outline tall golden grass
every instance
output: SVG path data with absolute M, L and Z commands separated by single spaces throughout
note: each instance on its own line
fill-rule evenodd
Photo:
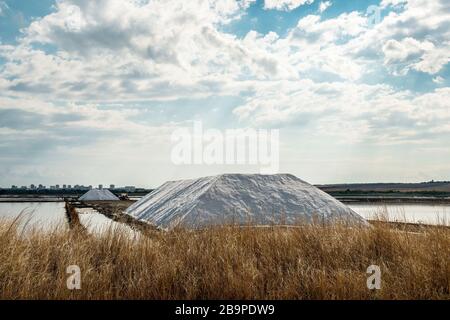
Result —
M 351 228 L 338 225 L 330 226 L 317 225 L 292 227 L 221 227 L 198 231 L 176 230 L 169 232 L 154 232 L 135 238 L 117 229 L 98 235 L 90 235 L 76 228 L 71 230 L 59 229 L 44 232 L 38 230 L 22 232 L 18 224 L 4 221 L 0 223 L 0 299 L 450 299 L 450 228 L 424 228 L 419 232 L 408 232 L 392 229 L 386 224 L 377 224 L 370 228 Z M 367 277 L 367 267 L 373 264 L 381 266 L 381 290 L 369 290 L 366 285 Z M 81 270 L 81 290 L 69 290 L 66 285 L 67 275 L 66 268 L 70 265 L 78 265 Z

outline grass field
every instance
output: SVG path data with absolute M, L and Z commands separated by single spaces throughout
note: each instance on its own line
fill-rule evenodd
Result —
M 418 232 L 407 232 L 391 228 L 386 224 L 376 224 L 371 228 L 350 228 L 342 226 L 312 226 L 255 228 L 224 227 L 198 231 L 176 230 L 169 232 L 151 232 L 134 239 L 119 231 L 112 230 L 100 236 L 89 235 L 79 230 L 55 230 L 45 233 L 38 230 L 22 233 L 16 223 L 2 221 L 0 225 L 0 299 L 450 299 L 450 229 L 437 227 L 425 228 Z M 369 290 L 366 285 L 368 266 L 373 264 L 381 267 L 381 290 Z M 66 283 L 69 276 L 66 268 L 71 265 L 79 265 L 81 272 L 81 290 L 68 290 Z

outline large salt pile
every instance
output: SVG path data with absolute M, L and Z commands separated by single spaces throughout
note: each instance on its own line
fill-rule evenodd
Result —
M 309 222 L 329 223 L 338 220 L 354 224 L 366 224 L 364 219 L 348 207 L 324 192 L 302 180 L 289 174 L 265 175 L 253 174 L 225 174 L 221 175 L 190 180 L 173 181 L 167 182 L 128 208 L 126 213 L 139 220 L 147 222 L 163 229 L 170 229 L 176 226 L 181 226 L 189 228 L 199 228 L 212 225 L 218 225 L 227 223 L 267 225 L 276 224 L 291 224 Z
M 100 189 L 102 190 L 96 189 L 92 189 L 87 192 L 79 198 L 79 200 L 84 201 L 117 201 L 120 199 L 117 197 L 107 189 Z

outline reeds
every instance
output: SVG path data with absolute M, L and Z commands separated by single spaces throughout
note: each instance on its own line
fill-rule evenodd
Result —
M 317 225 L 290 227 L 241 227 L 229 226 L 198 231 L 178 230 L 167 232 L 153 232 L 137 238 L 133 238 L 119 230 L 112 230 L 96 236 L 75 230 L 57 229 L 50 231 L 31 230 L 23 233 L 17 223 L 2 221 L 0 225 L 0 299 L 450 299 L 450 229 L 445 227 L 422 228 L 420 232 L 409 232 L 391 229 L 387 224 L 377 224 L 371 228 L 351 228 L 339 225 L 329 226 Z M 366 271 L 369 265 L 378 265 L 381 269 L 381 290 L 369 290 L 366 285 L 368 275 Z M 69 276 L 66 272 L 69 265 L 79 265 L 81 272 L 81 290 L 69 290 L 65 282 Z

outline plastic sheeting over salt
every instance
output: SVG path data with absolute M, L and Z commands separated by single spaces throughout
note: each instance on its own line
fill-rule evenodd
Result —
M 108 190 L 104 189 L 101 190 L 97 189 L 92 189 L 87 192 L 79 198 L 79 200 L 84 201 L 117 201 L 120 199 L 117 197 L 112 193 Z
M 128 208 L 125 212 L 139 220 L 147 222 L 163 229 L 168 229 L 178 226 L 194 228 L 231 223 L 240 225 L 249 224 L 261 225 L 282 224 L 292 224 L 317 221 L 326 223 L 338 220 L 353 223 L 361 223 L 366 224 L 365 220 L 351 209 L 334 198 L 306 182 L 292 175 L 286 174 L 269 175 L 249 174 L 225 174 L 221 175 L 190 180 L 173 181 L 167 182 Z

